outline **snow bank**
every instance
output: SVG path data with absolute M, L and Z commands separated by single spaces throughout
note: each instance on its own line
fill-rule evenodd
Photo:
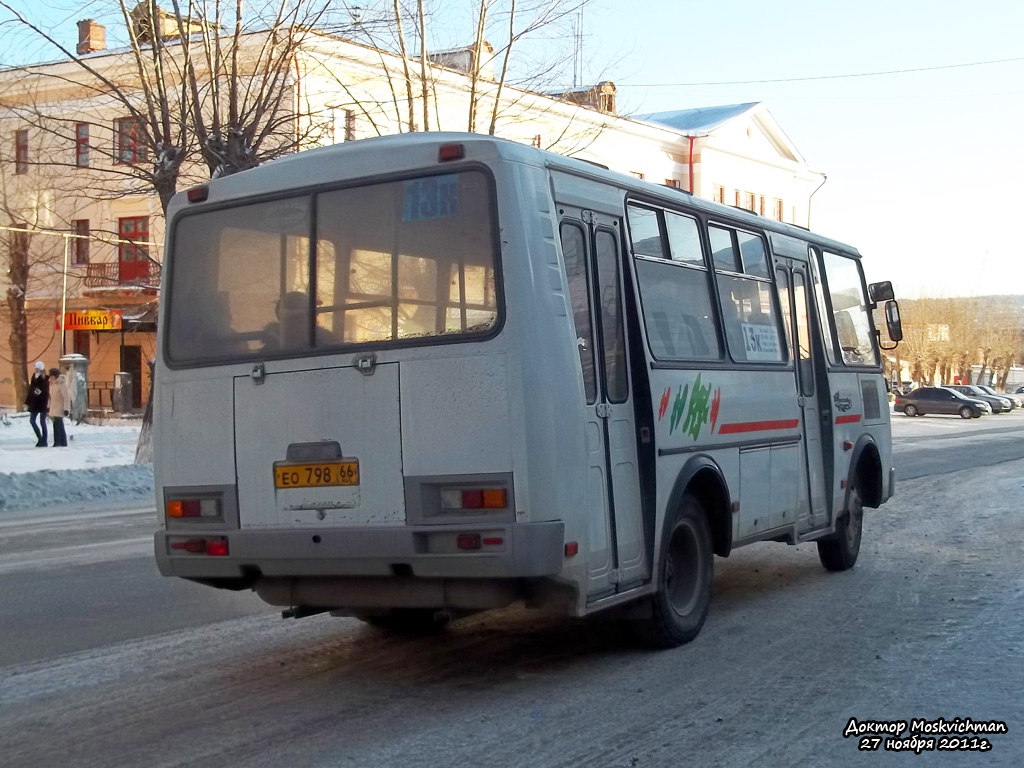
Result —
M 0 513 L 11 510 L 61 506 L 84 502 L 100 501 L 106 499 L 119 501 L 152 501 L 154 497 L 152 464 L 140 465 L 130 465 L 72 470 L 44 470 L 32 472 L 0 474 Z
M 0 414 L 0 513 L 17 509 L 30 509 L 106 500 L 149 502 L 153 500 L 153 465 L 132 463 L 142 420 L 111 419 L 101 424 L 73 424 L 65 420 L 69 440 L 67 448 L 35 448 L 35 438 L 27 414 Z M 52 445 L 52 428 L 48 440 Z

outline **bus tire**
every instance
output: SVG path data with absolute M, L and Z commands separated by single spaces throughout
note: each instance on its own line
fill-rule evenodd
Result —
M 651 598 L 651 616 L 634 625 L 642 642 L 652 647 L 664 649 L 678 646 L 693 640 L 701 629 L 709 611 L 713 573 L 713 548 L 708 515 L 699 499 L 688 492 L 683 497 L 674 516 L 667 525 L 663 539 L 656 593 Z
M 408 608 L 392 609 L 389 613 L 377 615 L 363 615 L 356 618 L 373 627 L 393 634 L 407 636 L 424 636 L 438 633 L 443 629 L 447 622 L 443 617 L 439 617 L 439 612 L 433 609 Z
M 863 501 L 856 481 L 851 488 L 848 508 L 838 520 L 836 534 L 820 540 L 817 545 L 820 562 L 827 570 L 837 572 L 847 570 L 854 566 L 858 558 L 862 538 L 863 516 Z

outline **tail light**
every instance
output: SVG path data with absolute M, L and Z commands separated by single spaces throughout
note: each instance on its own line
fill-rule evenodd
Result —
M 503 509 L 507 508 L 507 492 L 505 488 L 470 489 L 442 488 L 440 492 L 442 509 L 447 510 Z
M 229 556 L 229 541 L 223 537 L 210 538 L 180 537 L 174 537 L 169 540 L 169 550 L 197 555 L 218 556 Z
M 439 149 L 439 161 L 442 162 L 464 159 L 465 155 L 465 148 L 463 144 L 459 143 L 441 145 Z
M 221 516 L 221 504 L 219 498 L 194 498 L 190 499 L 172 500 L 166 502 L 166 513 L 168 518 L 212 518 Z

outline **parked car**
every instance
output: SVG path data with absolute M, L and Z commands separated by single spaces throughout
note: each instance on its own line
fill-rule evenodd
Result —
M 1009 399 L 995 394 L 990 394 L 977 385 L 953 385 L 948 387 L 949 388 L 967 396 L 981 400 L 989 404 L 993 413 L 1011 412 L 1013 405 Z
M 908 394 L 896 396 L 893 409 L 908 416 L 931 414 L 941 414 L 960 415 L 962 419 L 978 418 L 984 414 L 991 413 L 991 408 L 988 403 L 977 398 L 968 396 L 949 388 L 939 387 L 921 387 Z
M 1019 386 L 1015 389 L 1014 394 L 1024 394 L 1024 385 L 1020 385 L 1022 386 Z
M 976 386 L 987 394 L 1005 398 L 1011 402 L 1012 408 L 1019 408 L 1024 407 L 1024 401 L 1015 395 L 1006 393 L 1002 394 L 997 393 L 991 386 L 983 385 L 978 385 Z

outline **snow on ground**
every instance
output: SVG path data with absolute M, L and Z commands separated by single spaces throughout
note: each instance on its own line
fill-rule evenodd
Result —
M 109 499 L 151 501 L 153 497 L 153 465 L 134 465 L 135 450 L 142 419 L 109 419 L 99 424 L 75 424 L 65 419 L 68 447 L 52 448 L 52 423 L 48 423 L 50 446 L 35 448 L 36 439 L 27 413 L 0 415 L 0 513 L 13 510 L 56 506 Z

